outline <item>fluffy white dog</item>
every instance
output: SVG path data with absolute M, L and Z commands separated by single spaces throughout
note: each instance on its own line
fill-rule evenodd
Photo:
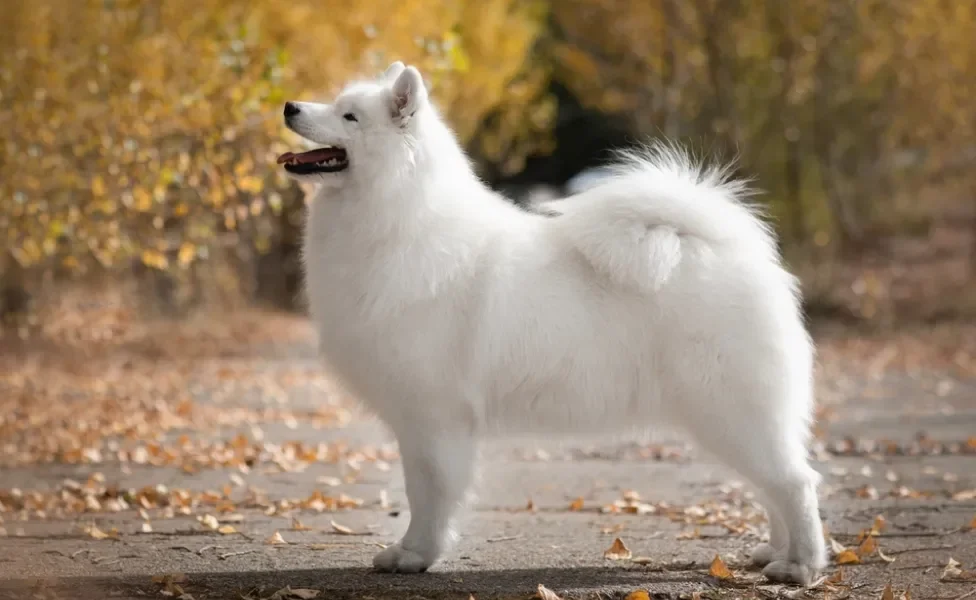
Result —
M 284 111 L 287 127 L 322 148 L 278 158 L 290 175 L 321 185 L 310 207 L 303 252 L 309 306 L 326 363 L 349 391 L 379 415 L 398 437 L 412 519 L 403 538 L 374 557 L 376 569 L 421 573 L 450 547 L 453 522 L 473 479 L 478 443 L 487 436 L 509 434 L 573 435 L 647 431 L 660 423 L 678 427 L 757 487 L 770 517 L 770 540 L 751 554 L 769 579 L 810 584 L 827 560 L 817 499 L 818 474 L 808 464 L 806 451 L 812 415 L 813 348 L 800 313 L 796 280 L 781 265 L 772 233 L 744 201 L 746 186 L 727 179 L 725 169 L 703 169 L 678 150 L 657 146 L 624 156 L 607 182 L 558 203 L 558 214 L 534 214 L 518 208 L 480 182 L 453 133 L 430 102 L 420 72 L 397 61 L 375 80 L 350 83 L 332 104 L 288 102 Z

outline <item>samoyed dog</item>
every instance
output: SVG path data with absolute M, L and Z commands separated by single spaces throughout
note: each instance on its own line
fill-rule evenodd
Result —
M 726 168 L 706 169 L 672 146 L 656 146 L 623 155 L 607 181 L 558 203 L 558 211 L 540 214 L 522 210 L 484 185 L 433 103 L 417 69 L 396 61 L 377 79 L 351 82 L 331 104 L 287 102 L 283 112 L 287 127 L 320 148 L 281 156 L 278 161 L 292 177 L 319 185 L 310 207 L 303 246 L 306 291 L 323 358 L 340 383 L 386 423 L 399 443 L 411 516 L 405 536 L 373 558 L 377 570 L 422 573 L 449 549 L 455 520 L 472 483 L 479 442 L 489 436 L 530 434 L 548 436 L 645 432 L 662 423 L 686 431 L 702 450 L 720 458 L 756 488 L 770 518 L 770 539 L 750 554 L 769 579 L 810 585 L 827 561 L 816 493 L 820 478 L 806 461 L 812 411 L 813 347 L 799 309 L 797 281 L 782 266 L 772 233 L 745 200 L 747 186 L 728 178 Z

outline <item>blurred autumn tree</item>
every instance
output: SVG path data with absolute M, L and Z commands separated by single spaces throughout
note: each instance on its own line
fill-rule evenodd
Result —
M 496 175 L 519 172 L 527 155 L 551 152 L 550 129 L 556 119 L 550 83 L 566 88 L 584 105 L 627 123 L 632 134 L 666 136 L 739 156 L 742 169 L 756 178 L 790 247 L 858 249 L 885 232 L 926 225 L 930 206 L 921 206 L 937 182 L 937 202 L 973 208 L 976 195 L 974 120 L 976 116 L 976 3 L 947 0 L 768 0 L 424 0 L 293 0 L 289 2 L 213 0 L 6 0 L 0 20 L 5 33 L 0 42 L 0 235 L 9 250 L 0 260 L 5 277 L 28 271 L 80 273 L 98 266 L 119 267 L 135 262 L 159 277 L 194 277 L 216 252 L 230 252 L 244 264 L 259 264 L 269 251 L 296 242 L 303 196 L 272 167 L 274 155 L 288 146 L 278 113 L 283 99 L 327 96 L 349 77 L 375 74 L 396 58 L 418 65 L 435 88 L 434 96 L 476 158 Z M 283 271 L 277 258 L 266 262 L 272 272 Z
M 283 100 L 328 95 L 350 77 L 377 75 L 395 58 L 418 65 L 434 88 L 437 100 L 466 142 L 490 112 L 499 125 L 484 138 L 483 154 L 516 170 L 520 158 L 541 144 L 551 115 L 545 95 L 547 71 L 529 62 L 531 48 L 545 26 L 545 4 L 515 0 L 456 0 L 340 2 L 336 0 L 249 1 L 215 0 L 74 0 L 9 0 L 0 18 L 5 35 L 0 38 L 0 127 L 4 132 L 0 165 L 0 235 L 9 251 L 5 272 L 37 267 L 79 274 L 97 265 L 112 268 L 137 260 L 154 271 L 186 271 L 221 246 L 263 253 L 296 230 L 302 197 L 274 166 L 274 156 L 286 148 L 279 110 Z
M 945 0 L 894 2 L 887 0 L 805 0 L 756 2 L 741 0 L 562 0 L 552 3 L 554 36 L 551 53 L 556 66 L 556 75 L 589 104 L 630 119 L 636 132 L 705 141 L 709 149 L 724 148 L 739 155 L 744 169 L 757 175 L 785 232 L 793 242 L 811 240 L 822 246 L 834 239 L 853 247 L 865 241 L 871 228 L 897 222 L 899 213 L 916 209 L 913 191 L 931 179 L 963 174 L 970 198 L 976 190 L 967 166 L 976 158 L 974 135 L 976 71 L 976 3 Z

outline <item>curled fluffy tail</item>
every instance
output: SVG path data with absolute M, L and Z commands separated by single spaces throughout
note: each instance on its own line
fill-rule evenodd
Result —
M 593 266 L 619 284 L 645 291 L 656 291 L 666 283 L 680 263 L 689 241 L 693 240 L 717 252 L 729 252 L 763 261 L 778 261 L 775 237 L 756 206 L 745 202 L 753 193 L 743 181 L 730 178 L 730 165 L 707 168 L 676 146 L 658 144 L 622 154 L 608 181 L 560 204 L 561 218 L 553 220 L 553 226 L 562 231 Z

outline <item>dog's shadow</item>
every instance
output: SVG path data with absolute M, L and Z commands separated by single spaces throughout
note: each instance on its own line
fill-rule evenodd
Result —
M 653 598 L 677 598 L 692 591 L 719 587 L 721 584 L 698 568 L 650 570 L 632 566 L 542 568 L 544 569 L 434 571 L 413 575 L 379 573 L 367 567 L 191 573 L 175 584 L 193 600 L 233 599 L 260 600 L 270 598 L 291 600 L 302 597 L 301 593 L 321 600 L 372 600 L 419 598 L 424 600 L 467 600 L 471 595 L 479 600 L 508 599 L 528 599 L 535 595 L 540 584 L 567 598 L 623 598 L 631 591 L 647 590 Z M 78 599 L 159 597 L 161 590 L 170 591 L 170 597 L 180 597 L 150 577 L 66 577 L 42 582 L 26 579 L 0 582 L 0 598 L 31 597 L 44 590 L 49 594 L 42 597 Z M 280 591 L 286 586 L 294 590 L 316 590 L 320 593 L 314 596 L 307 591 L 289 595 Z

